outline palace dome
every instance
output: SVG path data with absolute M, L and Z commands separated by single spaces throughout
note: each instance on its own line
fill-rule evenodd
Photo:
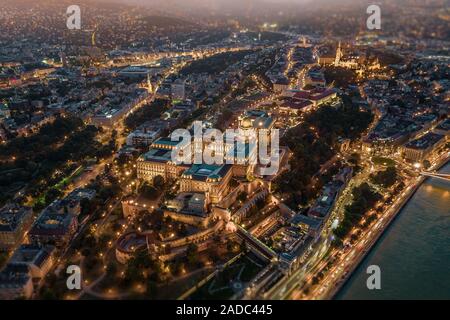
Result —
M 247 117 L 245 118 L 241 121 L 241 127 L 247 129 L 252 127 L 252 122 L 250 118 Z

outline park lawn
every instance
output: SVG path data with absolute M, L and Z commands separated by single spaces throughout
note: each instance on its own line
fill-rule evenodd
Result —
M 386 166 L 390 166 L 388 167 L 395 166 L 395 161 L 389 158 L 381 157 L 377 156 L 373 156 L 371 160 L 375 165 Z

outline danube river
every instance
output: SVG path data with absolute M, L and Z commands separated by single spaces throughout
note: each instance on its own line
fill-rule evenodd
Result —
M 450 299 L 450 182 L 431 178 L 425 181 L 395 219 L 337 295 L 335 299 Z M 369 290 L 366 286 L 367 275 L 366 270 L 369 265 L 378 265 L 381 270 L 381 290 Z M 439 171 L 443 173 L 450 173 L 450 162 Z

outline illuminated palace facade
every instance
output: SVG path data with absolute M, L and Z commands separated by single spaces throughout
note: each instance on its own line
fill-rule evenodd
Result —
M 239 119 L 239 135 L 231 141 L 227 141 L 225 136 L 223 143 L 216 143 L 203 136 L 204 131 L 202 127 L 202 140 L 194 134 L 190 144 L 182 143 L 182 140 L 174 141 L 169 137 L 157 139 L 151 146 L 148 152 L 139 157 L 137 164 L 137 175 L 138 179 L 152 183 L 155 176 L 160 176 L 166 180 L 179 180 L 180 192 L 193 192 L 204 193 L 213 205 L 220 202 L 230 190 L 229 184 L 232 177 L 249 177 L 253 175 L 257 162 L 258 138 L 267 139 L 266 143 L 270 146 L 270 133 L 275 121 L 265 111 L 257 110 L 248 110 Z M 201 153 L 202 157 L 200 163 L 186 164 L 186 159 L 194 160 L 197 153 Z M 205 154 L 211 155 L 216 161 L 204 162 Z M 257 134 L 261 132 L 265 134 L 260 137 Z M 172 160 L 172 154 L 176 155 L 176 159 Z
M 229 192 L 229 185 L 230 181 L 233 176 L 232 165 L 228 164 L 218 165 L 198 164 L 194 164 L 180 176 L 180 192 L 196 192 L 205 193 L 208 197 L 212 204 L 216 204 L 222 200 Z
M 166 181 L 176 179 L 190 166 L 176 163 L 177 160 L 181 160 L 181 157 L 175 161 L 172 160 L 172 150 L 179 147 L 179 141 L 173 141 L 169 138 L 158 138 L 151 146 L 149 151 L 138 158 L 137 163 L 137 177 L 141 180 L 152 182 L 156 176 L 162 176 Z M 182 152 L 188 150 L 180 150 Z
M 137 162 L 137 175 L 138 179 L 152 183 L 155 176 L 161 176 L 166 180 L 179 180 L 180 186 L 180 192 L 198 192 L 205 193 L 210 202 L 214 204 L 220 202 L 223 197 L 229 192 L 229 183 L 233 175 L 233 165 L 229 164 L 195 164 L 191 165 L 180 163 L 183 158 L 191 154 L 191 145 L 184 147 L 180 147 L 180 142 L 171 140 L 170 138 L 160 138 L 153 143 L 149 151 L 140 157 Z M 172 150 L 177 149 L 177 153 L 179 158 L 174 161 L 172 159 Z

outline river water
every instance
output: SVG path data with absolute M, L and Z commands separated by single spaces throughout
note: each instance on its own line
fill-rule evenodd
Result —
M 450 182 L 431 178 L 426 180 L 402 210 L 337 295 L 336 299 L 352 300 L 357 299 L 450 299 Z M 381 290 L 369 290 L 365 284 L 369 275 L 365 272 L 370 265 L 378 265 L 381 270 Z M 450 173 L 450 162 L 439 171 L 443 173 Z

